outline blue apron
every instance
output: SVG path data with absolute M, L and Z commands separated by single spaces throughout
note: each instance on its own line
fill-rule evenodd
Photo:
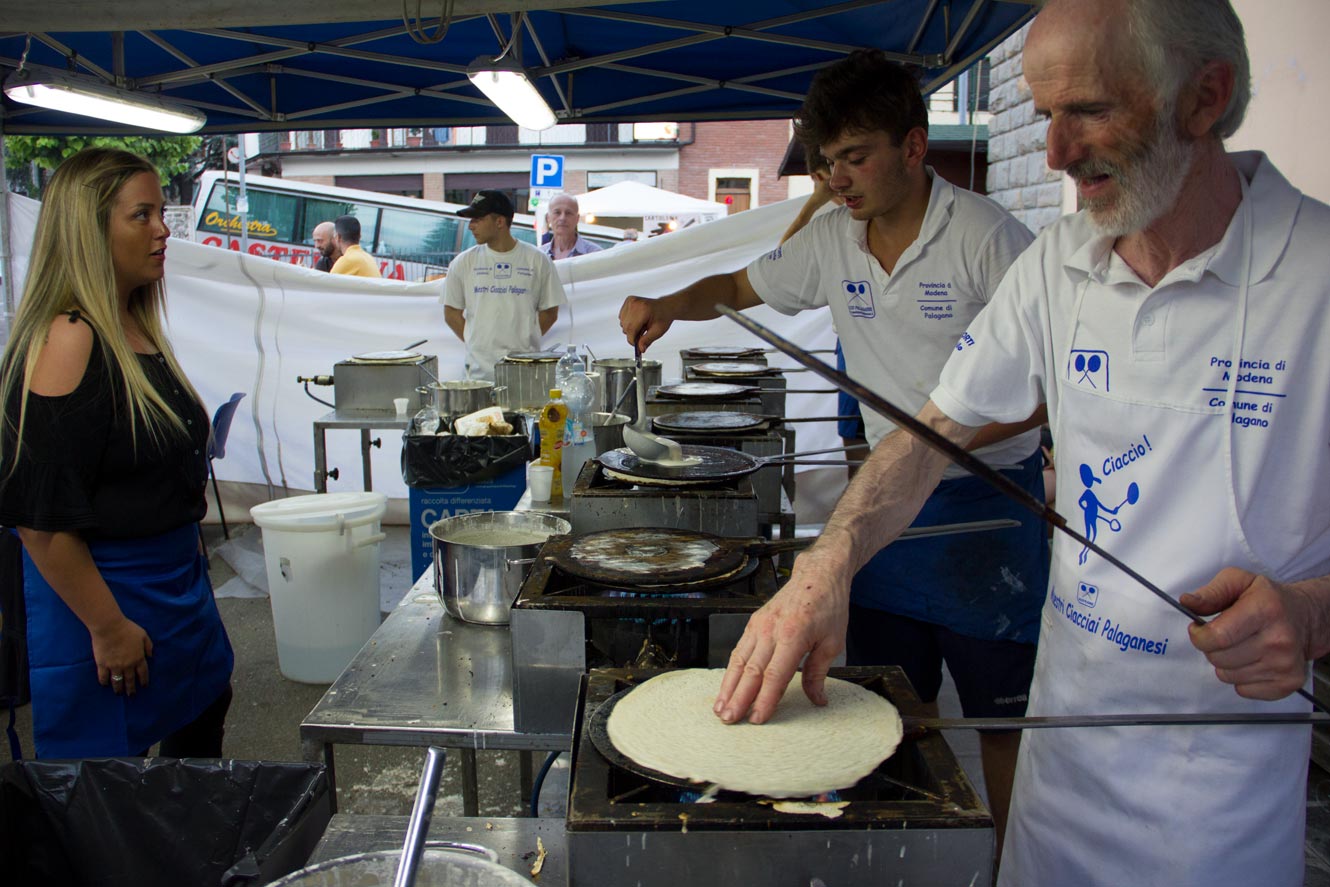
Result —
M 51 588 L 24 551 L 24 578 L 35 747 L 38 758 L 74 758 L 136 755 L 197 718 L 223 692 L 230 680 L 234 656 L 213 597 L 205 559 L 199 550 L 198 526 L 192 523 L 150 538 L 88 542 L 91 556 L 125 616 L 145 629 L 153 644 L 153 655 L 148 658 L 149 682 L 128 698 L 99 683 L 89 634 L 85 626 Z
M 1032 644 L 1038 639 L 1040 613 L 1047 587 L 1049 562 L 1045 525 L 1023 506 L 994 489 L 986 480 L 970 475 L 942 481 L 911 525 L 917 527 L 1009 518 L 1020 522 L 1020 526 L 994 531 L 898 541 L 880 550 L 852 579 L 852 603 L 945 627 L 967 637 Z M 1003 469 L 1003 474 L 1040 502 L 1044 502 L 1042 454 L 1037 451 L 1017 466 Z

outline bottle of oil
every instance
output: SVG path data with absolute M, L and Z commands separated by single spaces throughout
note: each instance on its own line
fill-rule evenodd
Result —
M 562 397 L 562 389 L 554 388 L 549 391 L 550 401 L 542 408 L 538 423 L 540 447 L 539 464 L 552 467 L 551 500 L 559 499 L 563 493 L 561 467 L 564 438 L 568 416 L 568 408 Z

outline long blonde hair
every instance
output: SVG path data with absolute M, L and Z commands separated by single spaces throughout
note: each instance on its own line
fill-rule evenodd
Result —
M 109 241 L 109 221 L 117 196 L 130 179 L 146 171 L 158 175 L 154 166 L 141 156 L 114 148 L 88 148 L 63 161 L 46 188 L 37 226 L 26 281 L 0 371 L 0 403 L 9 404 L 17 391 L 21 398 L 17 427 L 6 410 L 6 434 L 0 436 L 0 446 L 13 439 L 14 452 L 2 455 L 13 472 L 21 446 L 32 376 L 53 321 L 61 314 L 77 310 L 97 333 L 96 340 L 106 360 L 120 370 L 135 445 L 140 420 L 155 442 L 169 432 L 186 436 L 185 420 L 175 414 L 149 381 L 127 338 L 121 321 L 114 266 Z M 149 344 L 163 355 L 169 367 L 197 401 L 199 397 L 182 371 L 163 331 L 165 288 L 160 280 L 133 290 L 127 308 Z

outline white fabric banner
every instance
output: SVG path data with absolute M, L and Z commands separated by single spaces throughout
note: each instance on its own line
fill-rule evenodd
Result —
M 440 380 L 463 379 L 464 348 L 444 324 L 440 297 L 444 282 L 414 283 L 330 275 L 265 258 L 172 239 L 167 248 L 168 331 L 181 363 L 211 412 L 238 390 L 245 392 L 228 439 L 225 458 L 214 463 L 218 480 L 257 485 L 237 505 L 314 490 L 312 422 L 332 409 L 307 397 L 295 377 L 331 374 L 334 363 L 363 352 L 397 349 L 426 337 L 429 341 L 415 350 L 438 357 Z M 548 348 L 565 342 L 586 345 L 597 358 L 632 357 L 617 320 L 620 303 L 630 294 L 656 298 L 705 276 L 737 270 L 774 246 L 802 203 L 801 198 L 746 211 L 722 220 L 556 263 L 570 303 L 542 343 Z M 724 318 L 704 323 L 678 323 L 648 355 L 662 361 L 665 381 L 679 378 L 679 350 L 689 347 L 764 343 Z M 749 313 L 805 349 L 830 349 L 835 345 L 829 312 L 813 311 L 790 318 L 762 306 Z M 339 468 L 339 479 L 327 481 L 329 492 L 363 490 L 359 433 L 332 430 L 326 434 L 328 466 Z M 395 499 L 407 495 L 400 473 L 400 431 L 381 430 L 370 435 L 383 441 L 370 458 L 373 488 Z M 17 300 L 31 247 L 39 203 L 11 195 Z M 788 416 L 835 416 L 835 394 L 791 394 L 788 399 Z M 797 425 L 800 450 L 839 445 L 834 422 Z M 809 372 L 788 375 L 790 389 L 827 389 L 831 386 Z M 841 468 L 819 470 L 821 487 L 845 476 Z M 310 386 L 312 394 L 332 402 L 331 387 Z M 791 367 L 793 362 L 778 353 L 770 355 L 772 365 Z M 246 520 L 239 512 L 228 520 Z

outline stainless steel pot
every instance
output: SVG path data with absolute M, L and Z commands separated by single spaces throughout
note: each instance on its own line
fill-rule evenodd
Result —
M 418 389 L 420 393 L 428 395 L 433 398 L 434 407 L 442 416 L 462 416 L 495 405 L 498 401 L 498 396 L 504 389 L 495 387 L 494 383 L 481 380 L 459 380 L 455 381 L 433 382 Z
M 429 842 L 421 858 L 414 882 L 417 887 L 456 887 L 461 884 L 482 887 L 530 887 L 531 882 L 518 873 L 497 862 L 497 854 L 481 846 L 442 842 Z M 397 871 L 401 850 L 368 852 L 327 860 L 295 871 L 273 883 L 271 887 L 364 887 L 368 885 L 392 885 Z
M 615 411 L 628 415 L 631 422 L 637 422 L 636 397 L 623 398 L 637 373 L 635 360 L 631 358 L 609 358 L 593 360 L 593 371 L 600 373 L 597 388 L 597 408 L 607 411 Z M 662 383 L 662 364 L 655 360 L 642 360 L 644 391 Z M 623 403 L 616 408 L 622 398 Z
M 500 404 L 511 410 L 537 413 L 549 399 L 549 390 L 556 387 L 556 361 L 512 361 L 505 359 L 495 364 L 495 383 L 506 387 L 507 391 L 500 399 Z
M 436 590 L 448 614 L 466 622 L 507 625 L 511 606 L 529 569 L 530 562 L 548 536 L 571 533 L 571 524 L 566 520 L 545 513 L 508 511 L 472 513 L 446 518 L 431 525 L 429 532 L 433 540 L 434 574 Z M 525 564 L 509 563 L 526 560 Z
M 630 417 L 622 413 L 596 412 L 591 415 L 595 448 L 595 455 L 599 455 L 610 450 L 621 448 L 624 444 L 623 428 L 630 422 Z

